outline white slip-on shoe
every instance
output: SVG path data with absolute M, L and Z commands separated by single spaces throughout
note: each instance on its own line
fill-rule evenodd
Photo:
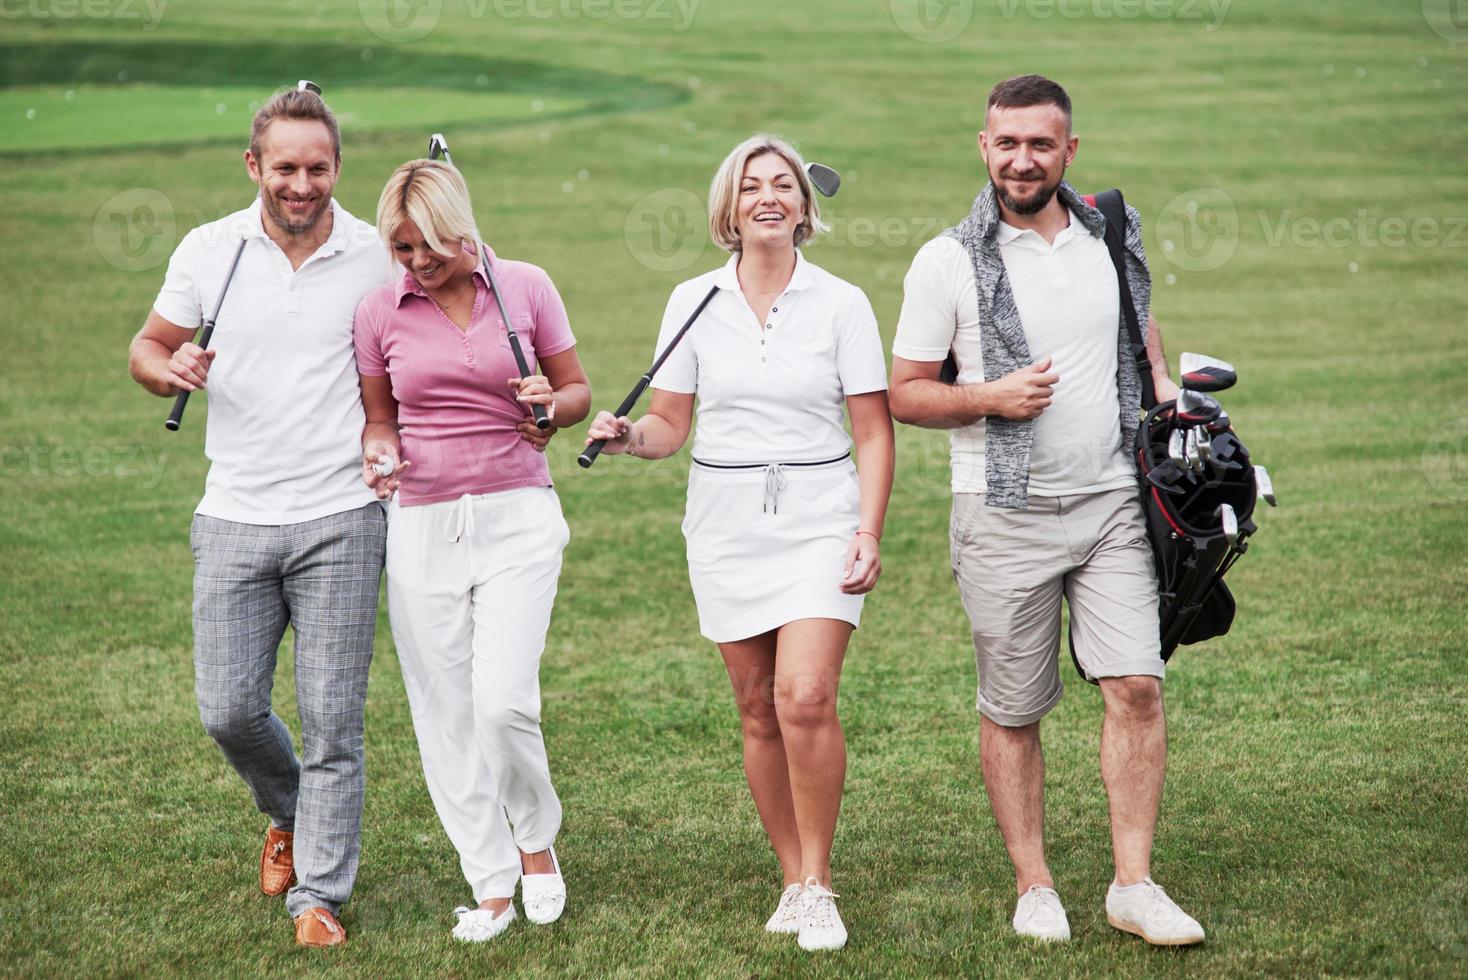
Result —
M 1013 928 L 1019 935 L 1049 941 L 1064 941 L 1072 938 L 1066 913 L 1056 890 L 1051 887 L 1034 885 L 1019 898 L 1012 921 Z
M 480 908 L 457 907 L 455 911 L 458 921 L 451 933 L 454 939 L 466 942 L 482 942 L 492 939 L 505 931 L 516 917 L 515 908 L 512 901 L 509 906 L 497 916 L 491 910 Z
M 1106 897 L 1107 920 L 1117 929 L 1138 935 L 1151 944 L 1165 946 L 1191 945 L 1203 942 L 1205 937 L 1203 927 L 1176 904 L 1161 887 L 1148 877 L 1135 885 L 1120 889 L 1113 881 Z
M 770 933 L 791 934 L 800 932 L 801 918 L 801 904 L 802 886 L 798 883 L 793 883 L 784 889 L 779 900 L 777 908 L 765 925 L 765 931 Z
M 808 951 L 842 949 L 846 943 L 848 934 L 835 903 L 837 894 L 819 884 L 815 877 L 810 877 L 806 881 L 801 894 L 801 916 L 799 928 L 798 943 L 801 948 Z
M 567 896 L 565 883 L 554 847 L 548 848 L 555 872 L 544 874 L 521 874 L 522 900 L 526 916 L 533 923 L 544 925 L 557 921 L 563 913 Z

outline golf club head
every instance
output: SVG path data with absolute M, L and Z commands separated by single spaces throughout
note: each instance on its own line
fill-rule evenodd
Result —
M 307 79 L 300 79 L 297 84 L 297 91 L 309 91 L 318 95 L 322 95 L 322 88 L 316 83 Z
M 1185 441 L 1185 434 L 1183 430 L 1174 429 L 1169 436 L 1168 445 L 1168 458 L 1179 467 L 1186 467 L 1187 461 L 1184 449 Z
M 819 193 L 828 198 L 834 197 L 841 185 L 841 178 L 838 172 L 832 168 L 823 164 L 812 161 L 807 163 L 805 169 L 812 184 Z
M 1222 413 L 1222 409 L 1217 400 L 1206 394 L 1184 388 L 1180 393 L 1176 402 L 1175 415 L 1177 423 L 1186 426 L 1206 425 L 1216 420 Z
M 441 133 L 435 133 L 430 136 L 428 143 L 428 158 L 432 160 L 443 159 L 452 166 L 452 161 L 446 139 Z
M 1273 487 L 1271 478 L 1265 467 L 1261 465 L 1254 465 L 1254 472 L 1258 496 L 1266 502 L 1270 507 L 1278 507 L 1278 502 Z
M 1202 472 L 1202 460 L 1198 450 L 1198 437 L 1196 429 L 1190 428 L 1185 431 L 1184 451 L 1188 467 L 1195 472 Z
M 1207 430 L 1212 436 L 1220 435 L 1230 430 L 1231 426 L 1231 421 L 1225 410 L 1221 411 L 1218 417 L 1213 421 L 1206 425 Z
M 1219 506 L 1218 515 L 1223 534 L 1230 547 L 1235 546 L 1239 539 L 1239 525 L 1237 516 L 1232 505 L 1225 503 Z
M 1213 461 L 1212 444 L 1212 436 L 1204 429 L 1197 429 L 1195 438 L 1199 457 L 1204 464 L 1208 464 Z
M 1215 392 L 1228 389 L 1236 383 L 1237 375 L 1233 366 L 1225 361 L 1205 355 L 1192 352 L 1184 352 L 1180 359 L 1180 368 L 1182 377 L 1181 386 L 1185 389 L 1197 392 Z

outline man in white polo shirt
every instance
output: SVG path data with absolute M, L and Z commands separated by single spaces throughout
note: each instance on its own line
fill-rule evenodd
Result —
M 1053 81 L 1034 75 L 1009 79 L 992 90 L 979 143 L 990 180 L 965 222 L 923 246 L 911 264 L 894 349 L 890 405 L 899 422 L 952 429 L 952 566 L 971 625 L 978 670 L 982 768 L 990 801 L 1015 869 L 1019 898 L 1012 924 L 1019 934 L 1062 941 L 1071 934 L 1043 848 L 1043 760 L 1038 723 L 1063 694 L 1057 661 L 1063 595 L 1068 604 L 1076 659 L 1088 679 L 1099 681 L 1105 703 L 1100 762 L 1110 806 L 1115 877 L 1105 900 L 1110 923 L 1158 945 L 1201 943 L 1204 931 L 1151 880 L 1150 855 L 1166 765 L 1157 586 L 1131 455 L 1139 423 L 1141 387 L 1121 312 L 1117 274 L 1104 241 L 1105 218 L 1062 179 L 1077 150 L 1068 95 Z M 1174 397 L 1157 325 L 1148 314 L 1150 288 L 1137 211 L 1128 209 L 1124 252 L 1128 285 L 1145 333 L 1158 398 Z M 959 368 L 956 385 L 938 380 L 950 349 Z
M 385 512 L 364 479 L 361 445 L 364 418 L 353 352 L 352 317 L 362 295 L 390 278 L 391 261 L 373 226 L 350 215 L 331 196 L 341 165 L 338 122 L 316 92 L 301 90 L 277 94 L 256 114 L 244 162 L 260 196 L 245 210 L 192 230 L 177 247 L 151 314 L 130 347 L 130 373 L 144 388 L 163 397 L 207 387 L 209 399 L 205 449 L 211 466 L 190 534 L 196 565 L 193 606 L 197 698 L 203 723 L 271 821 L 261 859 L 261 888 L 268 895 L 284 894 L 301 945 L 331 946 L 346 940 L 335 915 L 350 895 L 357 869 L 364 784 L 363 715 L 385 543 Z M 288 623 L 295 631 L 295 673 L 304 752 L 297 760 L 289 731 L 270 706 L 275 653 Z M 244 244 L 209 351 L 191 342 L 195 329 L 214 305 L 241 240 Z

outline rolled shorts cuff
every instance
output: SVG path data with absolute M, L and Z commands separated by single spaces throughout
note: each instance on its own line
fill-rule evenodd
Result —
M 1160 679 L 1165 678 L 1165 663 L 1158 657 L 1147 659 L 1141 659 L 1105 665 L 1094 670 L 1086 669 L 1087 677 L 1094 680 L 1107 679 L 1128 676 L 1154 676 Z
M 980 687 L 977 696 L 976 708 L 982 716 L 1003 727 L 1022 727 L 1039 721 L 1057 705 L 1063 696 L 1064 687 L 1062 683 L 1057 682 L 1055 689 L 1040 705 L 1028 711 L 1018 712 L 1003 709 L 986 700 Z

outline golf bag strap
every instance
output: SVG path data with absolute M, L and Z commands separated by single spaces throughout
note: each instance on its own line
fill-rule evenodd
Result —
M 1117 275 L 1122 312 L 1127 328 L 1129 341 L 1142 389 L 1142 409 L 1149 410 L 1157 404 L 1150 361 L 1148 357 L 1126 271 L 1124 244 L 1126 221 L 1125 201 L 1120 189 L 1112 189 L 1093 195 L 1085 195 L 1084 199 L 1103 214 L 1106 220 L 1105 241 Z

